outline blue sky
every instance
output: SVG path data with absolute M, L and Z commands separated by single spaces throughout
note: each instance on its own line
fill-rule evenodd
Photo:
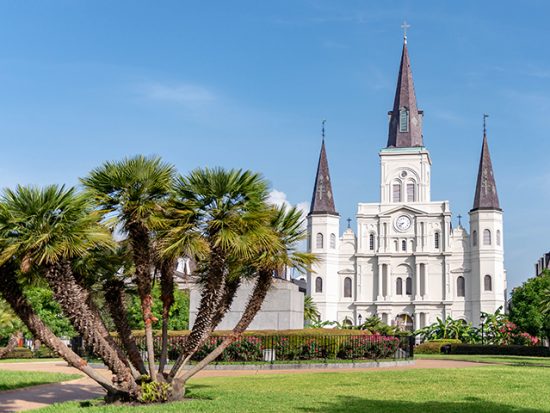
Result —
M 343 218 L 355 216 L 357 202 L 375 202 L 379 197 L 378 151 L 387 143 L 387 111 L 391 109 L 402 43 L 401 21 L 409 21 L 409 48 L 419 107 L 425 111 L 424 140 L 432 156 L 432 199 L 450 200 L 453 213 L 466 216 L 472 204 L 482 136 L 482 112 L 490 113 L 488 131 L 499 194 L 505 214 L 505 245 L 509 284 L 511 288 L 532 275 L 534 261 L 550 248 L 548 215 L 550 196 L 550 139 L 550 57 L 548 53 L 550 4 L 544 1 L 500 2 L 460 1 L 240 1 L 37 1 L 17 2 L 0 0 L 0 136 L 3 144 L 0 153 L 0 185 L 61 183 L 76 184 L 78 178 L 103 161 L 140 153 L 158 154 L 184 172 L 203 165 L 248 168 L 263 172 L 280 196 L 295 204 L 310 201 L 319 148 L 321 119 L 327 119 L 327 147 L 337 207 Z

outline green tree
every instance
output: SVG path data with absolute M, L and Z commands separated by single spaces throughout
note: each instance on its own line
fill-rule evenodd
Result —
M 545 312 L 545 300 L 550 289 L 550 271 L 546 270 L 539 276 L 527 280 L 521 286 L 517 287 L 512 290 L 509 315 L 509 319 L 521 330 L 530 334 L 530 335 L 542 338 L 550 338 L 550 312 Z
M 320 313 L 315 302 L 313 300 L 311 296 L 306 295 L 304 298 L 304 320 L 306 325 L 309 325 L 313 323 L 317 323 L 319 321 Z

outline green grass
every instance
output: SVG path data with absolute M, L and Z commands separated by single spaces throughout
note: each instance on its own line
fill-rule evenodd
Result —
M 61 358 L 33 358 L 29 359 L 0 359 L 0 363 L 27 363 L 42 362 L 63 361 L 63 359 Z
M 65 381 L 80 378 L 80 375 L 56 373 L 38 372 L 12 371 L 0 370 L 0 391 L 8 390 L 31 386 L 50 383 Z
M 489 355 L 454 355 L 432 354 L 416 354 L 415 358 L 423 359 L 452 360 L 466 361 L 490 363 L 502 364 L 518 366 L 539 366 L 550 367 L 550 358 L 546 357 L 507 356 Z
M 531 413 L 550 412 L 550 399 L 547 386 L 550 381 L 550 369 L 534 367 L 482 366 L 470 368 L 450 369 L 373 370 L 360 372 L 314 373 L 279 375 L 265 375 L 234 377 L 200 378 L 192 381 L 188 393 L 193 400 L 170 404 L 146 406 L 103 406 L 100 402 L 84 403 L 74 402 L 56 405 L 36 411 L 43 413 L 83 413 L 224 412 L 336 412 L 417 413 L 480 413 Z

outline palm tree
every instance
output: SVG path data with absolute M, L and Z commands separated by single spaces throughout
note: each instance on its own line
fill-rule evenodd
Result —
M 272 210 L 272 217 L 270 221 L 270 228 L 278 241 L 268 245 L 259 245 L 254 255 L 249 258 L 248 265 L 256 270 L 256 284 L 240 319 L 229 336 L 224 339 L 214 350 L 194 367 L 186 372 L 180 369 L 175 375 L 175 388 L 184 388 L 186 382 L 201 370 L 209 363 L 214 360 L 232 343 L 239 338 L 248 327 L 260 309 L 271 286 L 274 274 L 282 268 L 295 268 L 301 271 L 307 271 L 316 258 L 311 254 L 297 251 L 298 243 L 306 237 L 306 232 L 301 211 L 294 208 L 287 210 L 285 206 Z
M 15 190 L 5 190 L 0 207 L 0 264 L 3 279 L 0 288 L 4 297 L 14 311 L 34 334 L 60 354 L 65 354 L 70 363 L 81 363 L 75 357 L 58 343 L 48 329 L 41 322 L 23 296 L 22 291 L 15 278 L 17 270 L 15 264 L 19 265 L 19 272 L 26 273 L 32 272 L 45 279 L 52 291 L 56 300 L 75 328 L 93 348 L 95 352 L 115 374 L 117 386 L 128 392 L 135 388 L 135 382 L 127 364 L 106 337 L 108 333 L 101 320 L 88 305 L 88 293 L 75 278 L 72 265 L 74 260 L 87 254 L 90 250 L 112 246 L 111 234 L 99 224 L 100 215 L 93 211 L 85 196 L 79 194 L 72 188 L 59 187 L 51 185 L 42 189 L 18 186 Z
M 304 298 L 304 320 L 307 325 L 311 323 L 319 321 L 320 313 L 315 302 L 313 300 L 311 296 L 307 295 Z
M 230 304 L 240 276 L 246 272 L 241 263 L 251 259 L 259 247 L 266 247 L 277 242 L 269 226 L 271 212 L 266 202 L 268 194 L 267 183 L 260 175 L 249 171 L 214 169 L 205 168 L 192 171 L 188 176 L 178 178 L 176 186 L 170 228 L 165 241 L 164 255 L 176 257 L 186 255 L 197 258 L 199 265 L 200 282 L 202 287 L 201 298 L 195 323 L 184 345 L 182 353 L 175 363 L 170 373 L 170 378 L 174 377 L 182 367 L 207 338 L 219 318 L 216 314 L 224 314 Z
M 157 377 L 154 356 L 152 298 L 152 279 L 154 260 L 154 231 L 162 228 L 166 202 L 172 189 L 175 170 L 173 166 L 162 162 L 158 157 L 137 156 L 117 162 L 107 162 L 92 171 L 89 176 L 81 180 L 88 192 L 107 220 L 113 227 L 127 235 L 131 250 L 135 274 L 135 281 L 141 302 L 144 323 L 150 378 L 155 381 Z

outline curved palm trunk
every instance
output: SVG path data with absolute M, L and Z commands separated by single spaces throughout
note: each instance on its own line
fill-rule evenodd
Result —
M 174 290 L 175 286 L 174 279 L 174 275 L 176 267 L 176 260 L 168 260 L 162 262 L 160 266 L 160 271 L 161 275 L 160 279 L 161 289 L 161 300 L 163 305 L 162 316 L 162 331 L 161 354 L 159 365 L 159 374 L 163 374 L 168 358 L 168 325 L 170 310 L 174 302 Z
M 110 345 L 101 332 L 97 330 L 98 324 L 93 311 L 87 305 L 88 297 L 88 293 L 76 282 L 69 263 L 60 263 L 52 265 L 45 271 L 44 276 L 50 287 L 56 300 L 60 305 L 63 311 L 77 331 L 82 335 L 86 342 L 92 346 L 94 353 L 102 359 L 106 365 L 116 375 L 116 380 L 121 387 L 134 388 L 136 385 L 130 369 L 126 360 L 121 360 L 117 351 Z
M 157 373 L 155 363 L 153 330 L 152 326 L 154 317 L 152 311 L 152 281 L 151 252 L 149 234 L 146 228 L 136 224 L 129 229 L 135 267 L 135 278 L 137 289 L 141 302 L 142 315 L 144 322 L 148 364 L 150 377 L 153 381 L 157 381 Z
M 125 298 L 124 297 L 124 283 L 120 280 L 113 279 L 106 282 L 103 286 L 107 305 L 123 346 L 127 354 L 130 361 L 140 374 L 144 375 L 148 373 L 138 348 L 137 344 L 132 334 L 128 321 Z
M 18 331 L 19 332 L 17 332 L 11 336 L 6 347 L 2 348 L 0 351 L 0 359 L 4 358 L 5 357 L 13 350 L 17 347 L 20 338 L 22 337 L 22 333 Z
M 199 372 L 211 362 L 221 355 L 226 348 L 232 343 L 237 340 L 248 327 L 260 309 L 272 284 L 272 271 L 263 270 L 259 272 L 255 287 L 249 298 L 247 305 L 239 321 L 229 336 L 225 338 L 223 342 L 194 367 L 185 373 L 183 370 L 178 371 L 174 379 L 174 387 L 183 389 L 187 380 Z M 180 396 L 183 397 L 184 393 L 183 390 Z
M 2 277 L 2 282 L 0 282 L 0 292 L 3 297 L 10 305 L 14 312 L 22 321 L 33 335 L 45 344 L 57 354 L 67 361 L 69 365 L 78 369 L 102 386 L 107 391 L 110 396 L 114 397 L 131 398 L 131 393 L 126 389 L 122 389 L 115 386 L 105 377 L 88 365 L 86 361 L 80 357 L 70 349 L 57 337 L 52 332 L 42 321 L 34 311 L 30 303 L 26 300 L 20 285 L 16 281 L 15 277 L 11 271 L 3 269 L 0 274 Z

